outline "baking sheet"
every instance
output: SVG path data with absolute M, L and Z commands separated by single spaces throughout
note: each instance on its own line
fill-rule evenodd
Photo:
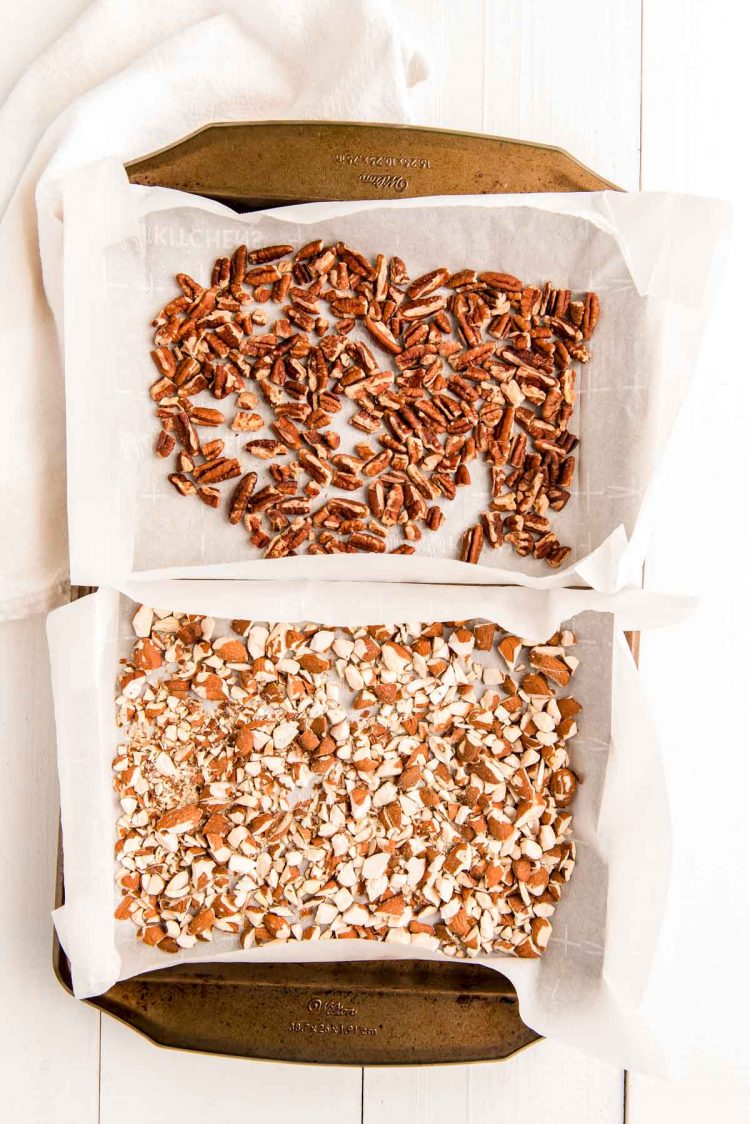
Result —
M 517 988 L 523 1020 L 539 1032 L 588 1049 L 622 1065 L 658 1070 L 660 1058 L 637 1011 L 651 963 L 668 883 L 670 842 L 668 804 L 661 758 L 633 661 L 619 630 L 673 622 L 688 613 L 691 602 L 633 591 L 608 596 L 588 590 L 531 591 L 502 588 L 474 590 L 459 586 L 371 585 L 364 600 L 358 583 L 180 582 L 126 584 L 121 592 L 108 588 L 54 612 L 48 620 L 57 733 L 65 864 L 66 904 L 53 915 L 58 934 L 71 963 L 75 994 L 80 997 L 101 993 L 117 980 L 184 960 L 251 960 L 271 962 L 445 957 L 406 946 L 365 941 L 294 943 L 236 952 L 236 936 L 216 934 L 214 942 L 168 957 L 136 940 L 134 927 L 113 920 L 117 899 L 113 853 L 118 805 L 112 790 L 111 763 L 122 734 L 116 729 L 114 699 L 118 662 L 133 642 L 129 621 L 138 602 L 224 618 L 352 624 L 485 617 L 536 643 L 544 640 L 566 620 L 579 638 L 575 653 L 580 660 L 572 689 L 584 708 L 571 749 L 572 766 L 583 780 L 574 803 L 573 833 L 579 850 L 576 868 L 553 919 L 553 936 L 543 959 L 531 962 L 503 956 L 476 958 L 508 976 Z
M 81 584 L 117 584 L 136 576 L 267 577 L 526 584 L 543 588 L 582 583 L 606 591 L 638 582 L 650 523 L 646 499 L 669 428 L 687 389 L 715 277 L 727 216 L 725 204 L 685 196 L 607 192 L 566 195 L 485 196 L 378 203 L 313 204 L 241 216 L 219 204 L 167 189 L 132 187 L 117 162 L 106 161 L 70 175 L 64 182 L 64 261 L 45 261 L 45 277 L 64 337 L 68 436 L 68 490 L 72 581 Z M 479 567 L 457 561 L 461 535 L 487 505 L 489 469 L 475 465 L 472 484 L 443 506 L 447 519 L 439 533 L 425 532 L 414 556 L 358 556 L 354 575 L 349 556 L 295 557 L 266 562 L 222 512 L 178 495 L 166 477 L 172 466 L 152 452 L 158 429 L 148 389 L 156 377 L 150 355 L 153 315 L 175 294 L 174 273 L 185 270 L 207 285 L 214 260 L 245 241 L 251 248 L 280 241 L 298 245 L 318 237 L 344 241 L 372 257 L 379 251 L 403 257 L 412 277 L 437 266 L 511 271 L 528 282 L 599 292 L 603 311 L 590 345 L 592 360 L 579 368 L 577 405 L 570 429 L 582 438 L 570 503 L 551 520 L 560 542 L 573 547 L 568 568 L 555 573 L 541 560 L 519 557 L 509 548 L 484 550 Z M 248 439 L 223 428 L 208 434 L 225 438 L 230 455 Z M 342 425 L 342 452 L 363 435 Z M 238 453 L 245 469 L 259 467 L 252 457 Z M 382 367 L 390 360 L 375 349 Z

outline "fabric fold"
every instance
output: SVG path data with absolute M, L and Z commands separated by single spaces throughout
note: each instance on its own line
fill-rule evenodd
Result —
M 290 0 L 258 0 L 251 7 L 236 0 L 150 3 L 100 0 L 25 74 L 0 113 L 6 157 L 0 179 L 0 199 L 7 204 L 0 225 L 0 276 L 13 298 L 0 309 L 0 337 L 13 362 L 6 365 L 3 392 L 7 415 L 15 419 L 0 454 L 0 481 L 4 494 L 7 527 L 0 549 L 0 620 L 44 610 L 64 596 L 68 567 L 65 490 L 65 428 L 62 368 L 39 261 L 36 201 L 40 224 L 56 225 L 61 215 L 56 184 L 62 175 L 109 154 L 125 161 L 162 147 L 215 120 L 346 119 L 403 123 L 410 119 L 410 88 L 427 75 L 425 60 L 405 44 L 389 5 L 368 0 L 309 0 L 303 7 Z

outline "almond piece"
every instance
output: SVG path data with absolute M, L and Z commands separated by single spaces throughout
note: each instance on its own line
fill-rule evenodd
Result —
M 156 647 L 153 641 L 147 638 L 141 638 L 135 644 L 133 650 L 133 661 L 136 667 L 146 671 L 154 670 L 162 666 L 163 662 L 162 652 Z
M 181 807 L 174 808 L 164 813 L 158 821 L 156 827 L 157 831 L 166 832 L 181 833 L 187 831 L 191 831 L 197 827 L 203 817 L 200 807 L 193 805 L 186 805 Z

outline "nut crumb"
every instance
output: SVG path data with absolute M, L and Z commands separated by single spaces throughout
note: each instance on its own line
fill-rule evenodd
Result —
M 494 954 L 540 957 L 549 941 L 552 914 L 576 862 L 569 810 L 578 782 L 568 758 L 581 706 L 566 691 L 578 663 L 569 651 L 576 639 L 568 629 L 558 632 L 544 645 L 530 645 L 485 621 L 350 628 L 240 620 L 226 622 L 139 606 L 134 615 L 131 655 L 121 663 L 116 706 L 122 741 L 113 764 L 114 786 L 120 805 L 115 849 L 121 898 L 114 915 L 133 924 L 145 944 L 172 953 L 211 940 L 215 931 L 233 933 L 244 949 L 273 941 L 361 938 L 409 944 L 459 957 Z

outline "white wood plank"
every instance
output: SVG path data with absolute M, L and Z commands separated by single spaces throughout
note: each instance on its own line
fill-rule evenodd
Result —
M 610 1124 L 623 1118 L 623 1075 L 621 1070 L 549 1041 L 543 1041 L 534 1045 L 507 1061 L 466 1066 L 430 1067 L 418 1070 L 365 1069 L 363 1124 L 390 1124 L 396 1117 L 412 1124 L 517 1124 L 533 1124 L 549 1119 L 558 1124 Z
M 422 47 L 432 60 L 430 79 L 414 92 L 418 123 L 507 136 L 561 146 L 602 175 L 626 189 L 638 188 L 640 135 L 640 0 L 624 0 L 603 6 L 599 0 L 579 0 L 574 4 L 520 4 L 515 0 L 456 0 L 439 6 L 431 0 L 402 0 L 398 11 L 413 42 Z
M 238 1121 L 262 1124 L 275 1120 L 282 1124 L 330 1124 L 332 1113 L 341 1124 L 361 1124 L 361 1069 L 306 1066 L 225 1058 L 160 1049 L 125 1026 L 105 1016 L 102 1021 L 101 1124 L 163 1124 L 164 1119 L 209 1120 L 214 1124 L 234 1124 Z
M 487 0 L 454 0 L 450 3 L 437 4 L 432 0 L 403 0 L 398 6 L 399 20 L 407 38 L 424 51 L 431 64 L 430 76 L 426 82 L 414 90 L 415 123 L 449 129 L 479 132 L 483 130 L 485 41 L 482 33 L 486 22 Z
M 520 4 L 513 0 L 463 0 L 438 6 L 430 0 L 403 0 L 398 10 L 408 34 L 433 57 L 432 73 L 425 85 L 415 91 L 415 110 L 418 123 L 499 135 L 560 146 L 604 176 L 627 189 L 638 188 L 640 169 L 640 136 L 641 0 L 620 0 L 606 5 L 594 0 L 575 0 L 566 4 Z
M 745 29 L 737 24 L 734 0 L 717 0 L 708 6 L 700 0 L 644 0 L 643 35 L 643 187 L 647 190 L 679 190 L 734 198 L 740 217 L 746 214 L 747 178 L 747 152 L 738 135 L 738 122 L 750 96 Z
M 640 0 L 624 0 L 606 5 L 597 0 L 579 0 L 572 4 L 521 4 L 503 1 L 489 4 L 486 29 L 484 129 L 489 132 L 560 146 L 612 182 L 629 189 L 638 187 L 640 131 Z
M 673 831 L 673 884 L 665 919 L 661 954 L 645 999 L 655 1028 L 669 1043 L 683 1073 L 667 1083 L 635 1074 L 629 1079 L 628 1124 L 657 1124 L 672 1119 L 691 1124 L 711 1118 L 733 1124 L 750 1119 L 750 1049 L 746 1021 L 750 976 L 746 956 L 729 946 L 726 955 L 705 957 L 699 918 L 707 900 L 730 903 L 733 932 L 747 932 L 750 921 L 747 897 L 735 894 L 745 831 L 744 817 L 728 816 L 721 830 L 721 860 L 696 837 L 694 816 L 695 776 L 702 749 L 686 706 L 686 661 L 675 660 L 675 653 L 710 652 L 711 682 L 747 683 L 746 633 L 750 622 L 750 603 L 747 596 L 748 531 L 741 521 L 713 579 L 714 546 L 699 535 L 686 550 L 685 531 L 698 510 L 710 510 L 716 526 L 735 525 L 736 502 L 730 491 L 718 487 L 710 468 L 685 489 L 685 470 L 700 447 L 702 466 L 718 465 L 723 478 L 744 479 L 747 442 L 744 423 L 749 404 L 746 363 L 738 362 L 734 338 L 717 315 L 709 327 L 693 400 L 679 421 L 665 464 L 659 523 L 650 549 L 646 580 L 654 586 L 701 592 L 700 610 L 679 628 L 647 636 L 642 646 L 644 682 L 656 701 L 670 784 Z M 747 154 L 737 139 L 738 114 L 750 99 L 745 37 L 737 23 L 738 8 L 728 0 L 708 5 L 696 0 L 645 0 L 643 59 L 643 185 L 645 189 L 691 191 L 730 198 L 735 206 L 734 227 L 725 280 L 717 297 L 717 309 L 728 308 L 744 288 L 750 240 L 750 210 L 747 199 Z M 745 775 L 746 747 L 729 712 L 717 712 L 710 743 L 720 748 L 721 769 L 727 777 Z M 702 964 L 698 988 L 689 986 L 696 962 Z
M 627 1124 L 671 1124 L 672 1120 L 684 1124 L 703 1124 L 712 1120 L 725 1124 L 746 1124 L 750 1117 L 750 1080 L 736 1069 L 732 1069 L 704 1060 L 703 1064 L 691 1069 L 689 1075 L 668 1080 L 661 1080 L 640 1075 L 631 1075 L 628 1097 Z
M 0 1007 L 0 1074 L 2 1089 L 2 1120 L 24 1124 L 93 1124 L 96 1120 L 99 1053 L 99 1015 L 66 995 L 54 977 L 51 963 L 53 894 L 57 844 L 57 790 L 54 762 L 54 732 L 50 694 L 47 650 L 41 618 L 0 624 L 0 855 L 0 901 L 4 902 L 1 944 L 2 1000 Z

